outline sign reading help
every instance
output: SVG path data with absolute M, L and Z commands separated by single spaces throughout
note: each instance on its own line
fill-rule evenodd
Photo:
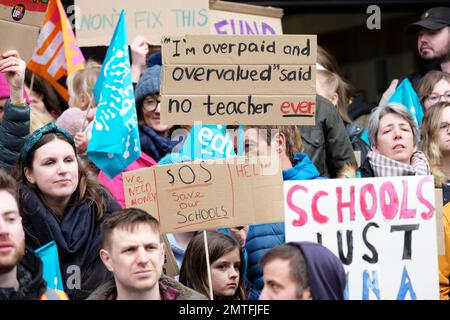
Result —
M 285 219 L 286 241 L 313 241 L 321 243 L 332 251 L 341 259 L 347 274 L 346 298 L 362 300 L 373 299 L 439 299 L 438 259 L 437 246 L 434 183 L 432 176 L 400 177 L 357 179 L 337 179 L 324 181 L 284 181 L 285 205 Z

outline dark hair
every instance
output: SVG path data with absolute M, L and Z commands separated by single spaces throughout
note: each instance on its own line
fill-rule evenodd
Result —
M 309 283 L 308 279 L 307 266 L 305 258 L 299 247 L 289 244 L 283 244 L 272 249 L 264 254 L 260 261 L 261 266 L 263 267 L 270 262 L 277 259 L 285 260 L 289 261 L 290 273 L 297 286 L 296 294 L 299 299 L 303 296 L 303 291 L 309 288 Z
M 19 198 L 18 193 L 17 184 L 14 178 L 4 170 L 0 168 L 0 190 L 3 190 L 11 194 L 15 199 L 18 204 L 19 202 Z
M 245 129 L 250 128 L 254 128 L 260 130 L 264 130 L 266 134 L 266 141 L 269 146 L 271 145 L 273 137 L 273 130 L 277 133 L 283 134 L 285 138 L 286 144 L 286 154 L 292 163 L 294 163 L 294 156 L 295 154 L 303 151 L 303 145 L 300 131 L 298 127 L 293 125 L 292 126 L 284 125 L 249 125 L 244 127 Z
M 186 286 L 209 297 L 209 291 L 205 250 L 203 233 L 197 233 L 191 240 L 186 250 L 180 270 L 179 282 Z M 240 245 L 237 239 L 234 237 L 221 232 L 212 232 L 208 231 L 207 233 L 209 260 L 210 264 L 213 263 L 224 255 L 232 251 L 237 248 L 239 249 L 241 262 L 239 270 L 239 285 L 236 291 L 235 296 L 231 299 L 245 299 L 243 280 L 244 276 L 244 260 L 243 253 L 240 249 Z
M 327 85 L 329 89 L 336 92 L 338 95 L 337 109 L 342 119 L 347 122 L 352 122 L 349 116 L 347 111 L 352 99 L 359 91 L 356 89 L 345 79 L 336 59 L 327 49 L 318 45 L 317 48 L 317 63 L 327 70 L 323 71 L 317 70 L 320 72 L 327 78 Z
M 137 225 L 143 223 L 148 224 L 155 233 L 159 233 L 159 222 L 152 216 L 146 212 L 140 209 L 136 208 L 128 208 L 126 209 L 120 210 L 113 213 L 107 218 L 102 222 L 101 227 L 102 247 L 104 248 L 110 246 L 110 237 L 114 229 L 119 228 L 123 228 L 131 231 L 132 233 Z
M 70 205 L 76 205 L 83 201 L 87 201 L 90 205 L 95 204 L 97 211 L 97 219 L 99 220 L 103 217 L 107 204 L 105 195 L 109 194 L 107 190 L 96 180 L 90 176 L 84 165 L 83 166 L 80 159 L 77 155 L 78 175 L 78 185 L 70 200 Z M 39 194 L 41 192 L 36 185 L 29 183 L 25 175 L 25 167 L 32 170 L 33 164 L 34 156 L 37 149 L 50 142 L 58 139 L 66 142 L 70 144 L 74 150 L 76 156 L 76 150 L 74 146 L 64 134 L 51 132 L 43 135 L 33 146 L 16 168 L 17 181 L 21 184 L 25 185 Z
M 34 79 L 33 86 L 32 90 L 39 95 L 42 96 L 42 101 L 45 107 L 50 114 L 52 111 L 58 116 L 65 110 L 68 108 L 67 102 L 65 100 L 52 86 L 49 82 L 45 80 L 37 74 L 34 74 Z M 30 86 L 33 73 L 30 69 L 26 69 L 25 76 L 25 82 Z

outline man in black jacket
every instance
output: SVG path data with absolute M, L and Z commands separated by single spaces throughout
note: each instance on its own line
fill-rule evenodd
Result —
M 17 160 L 24 143 L 25 137 L 29 134 L 30 116 L 30 109 L 24 98 L 24 88 L 25 62 L 21 60 L 17 51 L 12 50 L 3 53 L 0 62 L 0 70 L 2 81 L 6 81 L 9 86 L 10 94 L 4 105 L 0 105 L 3 110 L 2 116 L 0 118 L 0 167 L 10 172 Z
M 414 88 L 417 89 L 420 79 L 429 71 L 434 70 L 439 70 L 450 73 L 450 7 L 435 7 L 428 10 L 422 15 L 420 20 L 408 26 L 408 32 L 413 32 L 418 34 L 417 44 L 418 52 L 425 63 L 420 72 L 411 78 L 411 82 Z

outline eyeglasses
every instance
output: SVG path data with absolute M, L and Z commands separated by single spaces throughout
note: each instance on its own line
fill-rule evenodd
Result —
M 450 125 L 450 123 L 446 122 L 441 122 L 439 126 L 439 129 L 443 131 L 448 132 Z
M 156 110 L 158 105 L 160 104 L 161 100 L 157 99 L 154 97 L 150 97 L 143 100 L 143 109 L 148 112 L 151 112 Z
M 434 103 L 432 104 L 439 102 L 442 96 L 443 98 L 444 96 L 444 101 L 450 101 L 450 91 L 446 91 L 445 93 L 441 95 L 436 93 L 433 93 L 426 98 L 429 102 Z

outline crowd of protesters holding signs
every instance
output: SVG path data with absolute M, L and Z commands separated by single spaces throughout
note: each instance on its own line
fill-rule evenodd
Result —
M 33 66 L 29 71 L 18 50 L 1 52 L 0 74 L 0 299 L 63 300 L 278 300 L 409 299 L 450 299 L 450 7 L 431 8 L 408 30 L 417 33 L 419 54 L 434 70 L 392 84 L 364 122 L 354 125 L 348 114 L 355 90 L 343 76 L 334 55 L 306 38 L 309 71 L 274 70 L 261 56 L 249 74 L 262 80 L 278 73 L 305 82 L 312 69 L 315 83 L 301 88 L 305 100 L 296 105 L 279 101 L 296 95 L 287 88 L 279 94 L 255 84 L 255 94 L 241 92 L 238 84 L 228 95 L 244 97 L 245 102 L 233 103 L 221 89 L 220 74 L 244 77 L 247 62 L 227 70 L 220 60 L 212 69 L 188 73 L 189 59 L 195 59 L 195 54 L 183 57 L 169 56 L 164 46 L 175 43 L 181 53 L 182 41 L 166 39 L 161 52 L 152 52 L 144 35 L 132 40 L 130 54 L 122 12 L 104 62 L 91 61 L 75 60 L 67 63 L 67 110 L 58 105 L 61 96 Z M 244 122 L 223 116 L 215 127 L 194 124 L 198 110 L 191 114 L 191 122 L 167 123 L 168 112 L 189 107 L 224 114 L 229 111 L 253 114 Z M 275 103 L 281 103 L 281 113 L 298 112 L 264 124 L 264 117 L 251 124 L 251 117 L 268 112 Z M 399 96 L 406 85 L 419 104 L 405 105 Z M 203 155 L 214 152 L 234 155 L 218 159 L 194 156 L 199 147 Z M 382 246 L 384 229 L 400 245 Z M 277 176 L 264 185 L 264 170 L 271 171 L 275 162 Z M 221 190 L 217 184 L 230 185 L 229 191 L 213 193 L 201 190 Z M 50 258 L 41 254 L 49 244 L 56 250 Z M 289 40 L 273 37 L 273 51 L 280 42 Z M 206 74 L 215 79 L 208 83 L 198 80 Z M 170 210 L 166 199 L 172 199 L 177 208 Z M 274 94 L 262 103 L 264 90 Z M 182 74 L 202 83 L 187 83 Z M 384 271 L 386 259 L 395 267 Z M 65 29 L 72 46 L 75 36 Z M 58 0 L 51 0 L 49 6 L 61 6 Z M 267 40 L 265 49 L 269 55 L 271 41 Z M 276 192 L 263 194 L 271 186 Z M 49 276 L 46 270 L 57 269 Z M 228 221 L 245 221 L 238 225 Z

